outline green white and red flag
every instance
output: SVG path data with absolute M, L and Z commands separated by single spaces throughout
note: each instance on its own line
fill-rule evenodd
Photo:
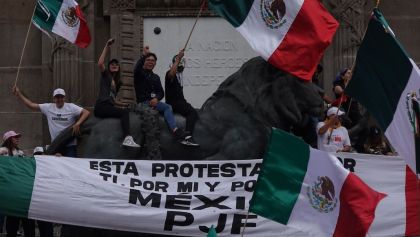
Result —
M 79 6 L 75 0 L 38 0 L 32 21 L 35 26 L 46 33 L 52 32 L 64 38 L 72 43 L 77 45 L 82 48 L 85 48 L 89 46 L 91 39 L 87 23 Z
M 358 177 L 345 169 L 336 157 L 326 152 L 318 150 L 312 148 L 301 139 L 278 129 L 273 129 L 270 143 L 263 160 L 263 164 L 250 205 L 250 211 L 261 216 L 305 232 L 311 236 L 360 237 L 365 237 L 367 232 L 375 217 L 375 210 L 378 204 L 386 195 L 375 191 L 366 184 Z
M 330 44 L 339 24 L 328 12 L 322 5 L 319 0 L 209 0 L 209 7 L 216 13 L 224 18 L 237 29 L 259 55 L 276 67 L 300 78 L 306 80 L 311 79 L 322 56 L 326 47 Z
M 402 158 L 404 158 L 408 166 L 418 175 L 420 174 L 420 132 L 419 128 L 420 122 L 419 104 L 420 86 L 420 70 L 413 59 L 410 57 L 398 40 L 379 9 L 375 9 L 370 20 L 365 36 L 358 51 L 352 79 L 350 81 L 346 89 L 346 93 L 361 103 L 378 122 L 391 144 Z

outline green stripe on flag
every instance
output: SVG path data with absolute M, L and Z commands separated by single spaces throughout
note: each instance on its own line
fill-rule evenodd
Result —
M 404 90 L 412 72 L 412 65 L 405 51 L 399 42 L 395 39 L 381 13 L 375 9 L 375 16 L 370 20 L 366 34 L 358 52 L 355 67 L 352 78 L 346 89 L 346 93 L 353 97 L 365 106 L 370 113 L 375 117 L 383 130 L 385 132 L 392 121 L 401 95 Z
M 34 158 L 3 157 L 0 157 L 0 213 L 6 215 L 22 217 L 27 217 L 32 195 L 36 168 L 36 162 Z
M 283 224 L 287 224 L 291 213 L 300 193 L 302 184 L 307 170 L 310 152 L 309 146 L 301 139 L 278 129 L 273 129 L 269 146 L 264 158 L 262 167 L 253 196 L 250 202 L 250 211 L 254 213 Z
M 247 17 L 250 10 L 253 4 L 254 0 L 209 0 L 209 7 L 216 13 L 220 16 L 224 18 L 236 28 L 240 26 L 244 22 Z
M 61 7 L 63 0 L 38 0 L 33 18 L 32 19 L 34 23 L 43 29 L 48 31 L 52 31 L 56 19 L 61 8 Z

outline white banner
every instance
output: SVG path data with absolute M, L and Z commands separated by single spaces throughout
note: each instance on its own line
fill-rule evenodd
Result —
M 61 158 L 37 156 L 36 169 L 36 176 L 29 214 L 30 218 L 62 223 L 127 231 L 186 236 L 204 236 L 211 225 L 215 226 L 219 236 L 240 236 L 240 232 L 245 222 L 250 199 L 259 173 L 261 160 L 219 161 L 139 161 Z M 353 171 L 374 189 L 389 195 L 379 204 L 374 223 L 370 231 L 370 236 L 388 236 L 403 235 L 405 231 L 405 193 L 400 191 L 405 189 L 405 165 L 402 158 L 353 154 L 338 154 L 345 167 Z M 251 213 L 248 218 L 245 236 L 261 237 L 280 236 L 307 236 L 307 235 Z

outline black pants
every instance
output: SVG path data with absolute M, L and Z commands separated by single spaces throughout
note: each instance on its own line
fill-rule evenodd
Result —
M 186 118 L 186 129 L 184 129 L 192 134 L 194 129 L 195 124 L 198 119 L 198 114 L 196 110 L 188 103 L 184 101 L 174 101 L 176 102 L 167 103 L 171 105 L 174 112 L 180 114 Z
M 7 216 L 6 221 L 6 227 L 7 237 L 16 237 L 19 226 L 20 220 L 22 220 L 22 224 L 24 231 L 24 236 L 27 237 L 35 237 L 35 221 L 30 219 L 15 217 L 11 216 Z
M 50 222 L 41 221 L 37 221 L 38 226 L 40 234 L 40 237 L 53 237 L 53 224 Z
M 123 109 L 115 107 L 112 103 L 104 102 L 102 103 L 98 103 L 95 105 L 94 112 L 95 116 L 101 118 L 120 118 L 122 128 L 124 137 L 128 135 L 129 135 L 129 113 L 128 109 Z

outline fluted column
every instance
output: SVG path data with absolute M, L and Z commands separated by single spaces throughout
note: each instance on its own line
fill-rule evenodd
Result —
M 335 18 L 339 21 L 340 25 L 336 33 L 332 43 L 325 53 L 325 55 L 321 63 L 324 66 L 323 79 L 322 83 L 327 93 L 332 94 L 332 82 L 341 69 L 348 67 L 351 68 L 355 61 L 356 54 L 364 35 L 367 25 L 368 17 L 371 10 L 373 1 L 369 0 L 322 0 L 324 5 Z

